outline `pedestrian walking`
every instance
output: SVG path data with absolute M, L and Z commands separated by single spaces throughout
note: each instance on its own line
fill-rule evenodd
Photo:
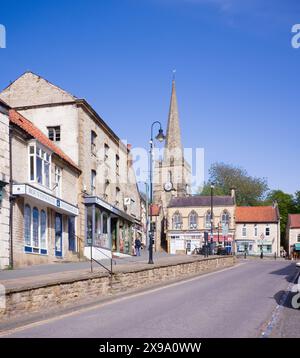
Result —
M 139 238 L 136 238 L 135 241 L 135 248 L 136 256 L 141 256 L 141 242 Z

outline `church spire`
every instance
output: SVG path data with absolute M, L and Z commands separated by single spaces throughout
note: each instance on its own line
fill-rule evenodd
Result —
M 179 118 L 177 101 L 176 90 L 175 77 L 173 73 L 172 88 L 171 99 L 170 104 L 168 121 L 166 137 L 165 148 L 169 153 L 165 153 L 165 159 L 171 155 L 173 155 L 172 152 L 177 152 L 177 155 L 175 154 L 177 158 L 180 151 L 182 156 L 182 149 L 181 134 L 179 122 Z

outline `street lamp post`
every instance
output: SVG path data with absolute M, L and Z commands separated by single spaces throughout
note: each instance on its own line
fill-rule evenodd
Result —
M 161 123 L 158 121 L 156 121 L 152 123 L 151 128 L 150 151 L 150 176 L 149 180 L 150 186 L 150 194 L 149 207 L 150 205 L 149 216 L 150 227 L 149 238 L 149 257 L 148 264 L 153 264 L 153 246 L 154 234 L 152 222 L 152 217 L 153 191 L 153 182 L 152 184 L 153 178 L 153 146 L 154 139 L 153 136 L 153 129 L 155 124 L 157 124 L 160 126 L 159 131 L 156 137 L 154 138 L 156 139 L 160 142 L 164 141 L 165 137 L 164 133 L 163 132 Z
M 210 249 L 211 253 L 213 254 L 213 192 L 214 186 L 215 185 L 211 184 L 211 216 L 210 214 L 211 220 L 211 232 Z

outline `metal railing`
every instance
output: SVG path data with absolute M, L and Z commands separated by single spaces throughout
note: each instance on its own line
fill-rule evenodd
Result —
M 108 255 L 101 250 L 100 248 L 92 246 L 91 249 L 91 272 L 93 272 L 93 262 L 97 263 L 99 265 L 107 271 L 108 271 L 112 278 L 113 270 L 113 264 L 116 265 L 116 260 L 112 260 L 114 259 Z M 110 262 L 109 268 L 99 261 L 92 257 L 92 249 L 96 250 L 101 253 L 101 255 L 105 256 Z

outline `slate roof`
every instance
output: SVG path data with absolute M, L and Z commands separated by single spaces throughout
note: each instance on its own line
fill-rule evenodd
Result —
M 168 207 L 172 208 L 173 207 L 199 207 L 206 206 L 210 207 L 211 205 L 211 196 L 206 196 L 194 195 L 196 196 L 180 197 L 172 198 Z M 234 203 L 234 198 L 230 196 L 213 196 L 213 206 L 232 206 L 236 203 Z

